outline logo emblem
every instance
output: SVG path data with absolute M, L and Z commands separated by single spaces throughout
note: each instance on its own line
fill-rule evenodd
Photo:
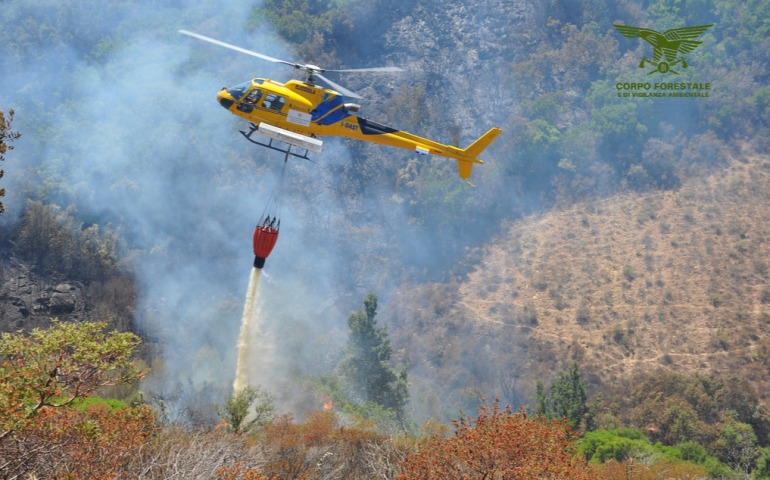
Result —
M 658 72 L 662 74 L 669 73 L 680 74 L 672 68 L 681 62 L 681 68 L 688 68 L 685 56 L 678 57 L 679 54 L 685 55 L 698 47 L 703 42 L 694 40 L 714 24 L 702 26 L 686 27 L 668 30 L 662 34 L 656 31 L 649 29 L 619 25 L 613 25 L 620 33 L 629 38 L 642 38 L 654 47 L 653 59 L 650 60 L 643 56 L 640 63 L 639 68 L 645 68 L 645 62 L 655 67 L 648 75 Z M 661 61 L 664 56 L 666 61 Z

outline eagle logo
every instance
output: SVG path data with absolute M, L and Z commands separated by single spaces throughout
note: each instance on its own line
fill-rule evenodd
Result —
M 642 56 L 639 68 L 645 68 L 645 61 L 657 68 L 650 71 L 648 75 L 658 72 L 662 74 L 669 73 L 680 74 L 670 68 L 681 62 L 683 68 L 688 68 L 685 56 L 677 58 L 678 54 L 686 54 L 697 48 L 702 42 L 693 40 L 705 32 L 712 25 L 678 28 L 668 30 L 662 34 L 654 30 L 620 25 L 613 25 L 624 37 L 633 38 L 641 37 L 654 47 L 654 53 L 652 61 Z M 665 61 L 660 60 L 665 56 Z

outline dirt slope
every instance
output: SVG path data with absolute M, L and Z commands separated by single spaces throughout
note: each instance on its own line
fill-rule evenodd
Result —
M 684 181 L 680 189 L 669 191 L 628 192 L 511 222 L 484 250 L 479 266 L 464 282 L 403 287 L 384 316 L 392 331 L 398 360 L 410 364 L 417 407 L 431 411 L 431 397 L 458 391 L 507 396 L 504 401 L 526 401 L 536 380 L 548 382 L 574 359 L 579 361 L 593 389 L 632 384 L 634 379 L 663 368 L 685 373 L 739 374 L 751 379 L 765 398 L 768 391 L 767 366 L 770 362 L 770 285 L 770 157 L 745 151 L 731 155 L 727 166 Z
M 727 168 L 706 177 L 689 180 L 677 191 L 622 194 L 515 223 L 486 250 L 481 265 L 459 289 L 459 303 L 474 313 L 477 321 L 533 325 L 530 335 L 555 346 L 576 343 L 576 348 L 584 347 L 583 364 L 607 381 L 634 371 L 647 371 L 663 364 L 682 372 L 734 370 L 741 349 L 755 349 L 760 338 L 767 338 L 770 291 L 767 287 L 770 250 L 770 156 L 743 154 Z

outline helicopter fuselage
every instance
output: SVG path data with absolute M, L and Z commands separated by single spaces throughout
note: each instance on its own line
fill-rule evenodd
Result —
M 469 179 L 473 163 L 484 163 L 475 157 L 494 140 L 502 130 L 493 128 L 469 147 L 464 149 L 442 144 L 356 116 L 359 106 L 352 103 L 345 103 L 343 96 L 336 91 L 298 80 L 291 80 L 285 84 L 269 79 L 257 78 L 231 88 L 222 88 L 217 97 L 219 104 L 232 113 L 256 125 L 264 123 L 309 137 L 330 136 L 342 136 L 415 151 L 420 154 L 432 154 L 458 160 L 461 178 Z

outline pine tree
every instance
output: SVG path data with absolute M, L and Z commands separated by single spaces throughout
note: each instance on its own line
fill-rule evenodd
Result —
M 550 390 L 551 407 L 554 415 L 557 417 L 565 417 L 569 419 L 572 427 L 579 425 L 584 416 L 588 411 L 586 389 L 585 382 L 580 374 L 577 362 L 573 362 L 568 371 L 561 372 L 557 378 L 551 383 Z
M 400 370 L 390 367 L 389 363 L 392 353 L 387 331 L 387 327 L 377 328 L 376 316 L 377 296 L 370 291 L 363 302 L 365 307 L 354 312 L 348 317 L 349 335 L 344 358 L 340 363 L 339 370 L 349 390 L 361 401 L 370 401 L 391 409 L 402 418 L 408 395 L 406 367 Z
M 548 415 L 549 411 L 548 406 L 548 398 L 545 392 L 544 386 L 543 382 L 538 380 L 536 386 L 536 391 L 535 398 L 537 413 L 541 415 Z

